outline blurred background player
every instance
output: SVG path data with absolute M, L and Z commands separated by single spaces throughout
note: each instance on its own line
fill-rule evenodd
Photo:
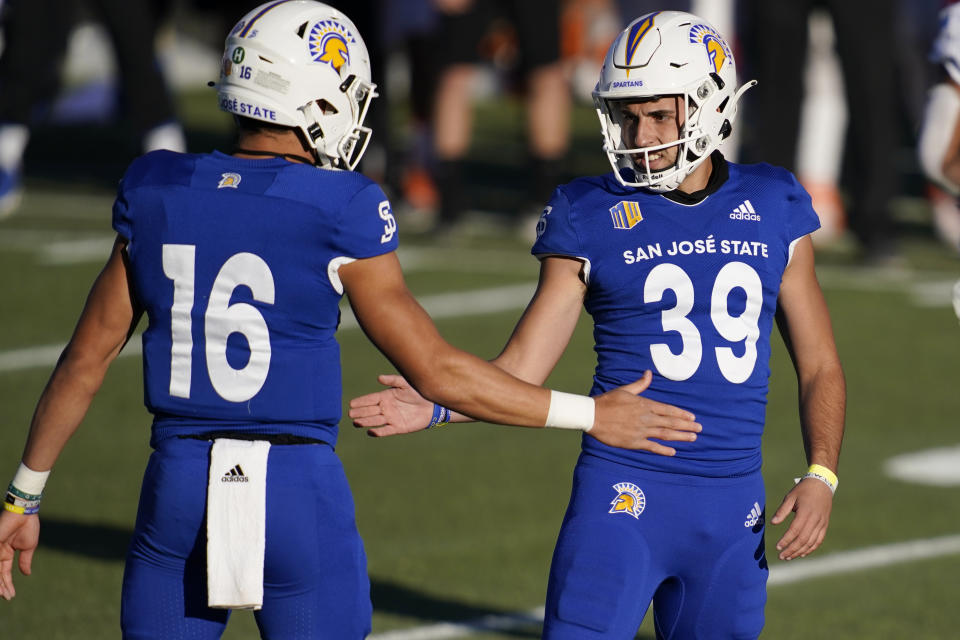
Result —
M 796 368 L 807 471 L 794 487 L 791 476 L 779 478 L 789 490 L 769 522 L 791 522 L 776 545 L 781 561 L 806 556 L 822 544 L 829 523 L 845 417 L 845 384 L 826 304 L 817 281 L 811 237 L 820 224 L 805 190 L 787 170 L 765 164 L 741 165 L 728 162 L 716 148 L 732 133 L 739 98 L 753 82 L 739 87 L 732 50 L 714 27 L 688 12 L 661 11 L 633 20 L 610 45 L 594 94 L 612 174 L 575 180 L 556 189 L 541 218 L 532 252 L 542 261 L 537 291 L 494 365 L 536 385 L 546 380 L 569 343 L 583 307 L 593 317 L 597 366 L 591 394 L 603 393 L 647 369 L 655 372 L 649 395 L 692 411 L 704 427 L 696 441 L 674 443 L 675 457 L 612 448 L 585 434 L 574 474 L 572 495 L 554 553 L 546 599 L 544 639 L 633 638 L 651 602 L 659 638 L 756 638 L 763 628 L 768 570 L 764 537 L 767 516 L 761 458 L 773 327 L 775 320 Z M 438 410 L 397 375 L 380 378 L 393 388 L 352 400 L 350 413 L 357 423 L 390 434 L 424 429 Z
M 898 189 L 898 171 L 890 151 L 897 147 L 897 99 L 890 79 L 898 65 L 893 46 L 877 47 L 878 42 L 896 43 L 894 24 L 895 0 L 773 0 L 740 0 L 738 33 L 747 59 L 747 69 L 759 80 L 756 93 L 745 101 L 752 114 L 750 132 L 743 144 L 743 157 L 745 161 L 766 162 L 796 171 L 802 105 L 805 92 L 804 72 L 809 44 L 809 17 L 816 7 L 825 8 L 832 20 L 836 49 L 842 73 L 842 86 L 848 108 L 846 145 L 841 138 L 838 146 L 849 157 L 847 221 L 834 219 L 843 215 L 836 193 L 827 192 L 841 165 L 825 172 L 822 165 L 807 178 L 817 189 L 818 200 L 832 237 L 847 223 L 858 243 L 860 251 L 867 261 L 881 264 L 895 258 L 898 250 L 892 220 L 891 201 Z M 834 162 L 837 155 L 822 147 L 817 150 L 823 163 Z M 844 132 L 842 124 L 835 129 L 842 139 Z
M 2 5 L 3 50 L 0 56 L 0 218 L 11 214 L 18 208 L 22 193 L 23 157 L 29 141 L 31 127 L 42 122 L 49 112 L 60 85 L 61 67 L 69 36 L 81 8 L 77 0 L 15 0 Z M 93 0 L 91 4 L 106 27 L 113 45 L 121 82 L 124 109 L 140 139 L 141 151 L 147 152 L 157 149 L 186 150 L 184 133 L 176 117 L 172 99 L 157 60 L 154 44 L 161 13 L 161 4 L 153 0 Z
M 650 375 L 598 398 L 557 393 L 517 380 L 495 366 L 446 344 L 405 285 L 396 254 L 398 229 L 387 198 L 373 181 L 354 171 L 372 132 L 362 123 L 375 92 L 365 45 L 354 24 L 341 12 L 312 0 L 287 0 L 262 4 L 240 19 L 226 40 L 218 89 L 220 108 L 234 115 L 239 139 L 232 155 L 154 152 L 134 160 L 122 180 L 112 212 L 116 238 L 109 260 L 94 284 L 73 335 L 38 402 L 20 466 L 8 488 L 0 521 L 0 597 L 13 599 L 12 567 L 18 551 L 21 571 L 28 574 L 39 537 L 39 507 L 47 476 L 144 312 L 150 321 L 143 335 L 144 401 L 154 416 L 149 460 L 123 577 L 121 626 L 127 638 L 219 638 L 233 608 L 253 609 L 262 637 L 360 639 L 370 632 L 371 606 L 364 548 L 355 523 L 353 499 L 335 449 L 342 410 L 340 352 L 335 336 L 344 292 L 367 336 L 428 396 L 484 421 L 587 430 L 610 445 L 665 450 L 648 438 L 692 441 L 700 427 L 688 412 L 636 396 L 649 385 Z
M 930 60 L 937 65 L 940 73 L 939 82 L 928 91 L 924 118 L 918 141 L 918 153 L 921 165 L 928 178 L 955 198 L 960 197 L 960 4 L 953 4 L 943 9 L 940 22 L 941 26 L 930 53 Z M 960 251 L 960 220 L 956 220 L 953 227 L 943 223 L 938 226 L 944 239 L 956 250 Z M 953 287 L 953 302 L 956 313 L 960 318 L 960 280 Z M 956 233 L 951 232 L 956 226 Z
M 434 0 L 441 15 L 437 50 L 444 52 L 443 66 L 437 82 L 433 113 L 433 147 L 435 159 L 435 181 L 439 196 L 439 228 L 449 229 L 461 220 L 463 215 L 471 206 L 466 188 L 471 180 L 463 163 L 471 142 L 474 86 L 482 48 L 491 25 L 499 18 L 506 20 L 500 25 L 511 33 L 516 49 L 512 51 L 524 85 L 528 157 L 526 208 L 537 213 L 561 174 L 562 162 L 569 146 L 571 94 L 560 58 L 559 38 L 560 22 L 560 3 L 549 0 Z M 529 223 L 532 233 L 533 219 L 527 216 L 518 223 Z

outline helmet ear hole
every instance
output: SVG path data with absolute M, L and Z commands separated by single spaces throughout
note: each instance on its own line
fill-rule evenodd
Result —
M 316 100 L 316 104 L 320 109 L 323 115 L 331 115 L 339 113 L 339 110 L 331 103 L 325 99 L 321 98 Z

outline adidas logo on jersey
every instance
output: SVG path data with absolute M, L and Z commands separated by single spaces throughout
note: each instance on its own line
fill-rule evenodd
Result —
M 761 217 L 755 211 L 750 201 L 751 200 L 745 200 L 742 204 L 735 208 L 729 215 L 729 219 L 740 220 L 760 221 Z
M 221 478 L 221 482 L 248 482 L 249 478 L 244 473 L 239 464 L 237 464 Z
M 762 509 L 759 504 L 755 502 L 744 523 L 744 528 L 751 528 L 762 522 L 763 518 L 763 514 Z

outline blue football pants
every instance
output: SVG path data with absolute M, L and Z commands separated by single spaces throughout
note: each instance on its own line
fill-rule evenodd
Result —
M 574 475 L 572 495 L 553 556 L 545 610 L 544 638 L 548 640 L 633 639 L 652 600 L 657 637 L 663 640 L 728 639 L 754 639 L 762 630 L 768 571 L 764 550 L 764 487 L 760 472 L 737 478 L 707 478 L 646 471 L 581 454 Z
M 268 457 L 263 608 L 254 615 L 263 638 L 352 640 L 365 637 L 370 632 L 372 612 L 364 549 L 355 522 L 353 501 L 342 466 L 331 447 L 320 444 L 272 446 Z M 121 625 L 125 639 L 202 640 L 220 638 L 228 621 L 229 611 L 207 608 L 205 507 L 210 441 L 170 438 L 160 442 L 152 454 L 145 473 L 135 530 L 127 557 L 123 581 Z

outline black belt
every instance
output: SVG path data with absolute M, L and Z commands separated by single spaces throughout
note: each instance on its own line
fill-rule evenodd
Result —
M 320 444 L 324 445 L 329 444 L 322 440 L 314 438 L 283 433 L 279 434 L 267 434 L 244 432 L 222 431 L 199 434 L 192 434 L 178 435 L 177 437 L 183 439 L 190 439 L 210 441 L 217 439 L 229 439 L 249 441 L 265 441 L 269 442 L 273 445 L 289 445 Z

